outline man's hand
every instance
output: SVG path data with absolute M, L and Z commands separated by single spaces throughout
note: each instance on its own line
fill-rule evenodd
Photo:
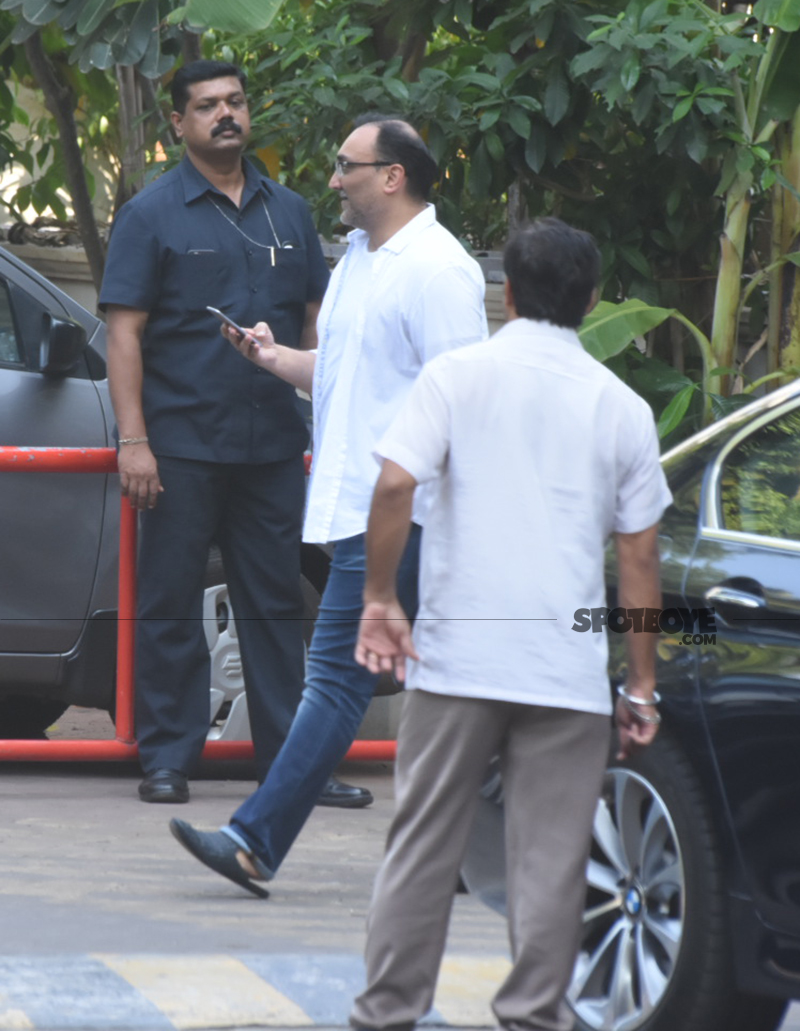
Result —
M 621 761 L 631 756 L 636 749 L 647 746 L 654 740 L 659 728 L 657 723 L 646 722 L 638 717 L 635 710 L 641 709 L 642 714 L 649 717 L 655 717 L 657 713 L 656 705 L 640 706 L 629 706 L 622 697 L 618 697 L 615 712 L 615 720 L 618 732 L 619 742 L 619 749 L 616 755 L 616 759 Z
M 242 327 L 245 331 L 245 337 L 229 326 L 223 325 L 221 329 L 222 334 L 242 355 L 261 367 L 273 371 L 279 356 L 278 347 L 268 323 L 260 322 L 253 328 Z
M 411 626 L 399 602 L 395 599 L 390 602 L 367 602 L 362 613 L 355 655 L 356 661 L 373 673 L 390 672 L 401 682 L 405 680 L 405 658 L 419 659 L 412 641 Z
M 254 328 L 243 328 L 245 332 L 244 337 L 228 326 L 221 327 L 222 335 L 244 356 L 255 364 L 306 393 L 311 393 L 316 358 L 315 353 L 276 343 L 270 327 L 264 322 L 258 322 Z M 306 336 L 310 341 L 312 337 L 309 331 Z
M 120 445 L 118 456 L 118 465 L 122 494 L 128 498 L 132 507 L 141 510 L 155 507 L 158 494 L 163 491 L 160 481 L 155 457 L 147 443 Z

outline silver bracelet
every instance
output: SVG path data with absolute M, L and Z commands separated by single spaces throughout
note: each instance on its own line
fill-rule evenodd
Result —
M 660 724 L 662 720 L 661 715 L 657 712 L 653 715 L 647 715 L 641 712 L 637 707 L 641 705 L 655 707 L 660 700 L 660 695 L 654 691 L 654 700 L 650 701 L 629 694 L 621 684 L 617 689 L 618 694 L 623 702 L 625 706 L 632 715 L 641 722 L 650 725 L 656 725 Z
M 126 445 L 133 445 L 137 444 L 148 443 L 148 439 L 147 435 L 142 437 L 120 438 L 117 443 L 121 446 Z
M 619 695 L 631 703 L 644 706 L 657 706 L 661 701 L 661 695 L 654 690 L 652 699 L 646 699 L 629 693 L 625 685 L 619 685 L 617 689 Z

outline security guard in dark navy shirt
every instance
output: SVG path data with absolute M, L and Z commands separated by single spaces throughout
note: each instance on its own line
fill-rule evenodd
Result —
M 205 306 L 214 306 L 245 326 L 266 318 L 292 347 L 316 346 L 316 318 L 329 274 L 307 206 L 299 196 L 259 174 L 242 156 L 250 126 L 243 73 L 233 65 L 200 60 L 179 70 L 172 81 L 173 127 L 187 144 L 184 160 L 127 203 L 115 218 L 99 305 L 108 311 L 108 372 L 119 437 L 119 467 L 122 491 L 141 512 L 136 688 L 136 729 L 144 778 L 138 790 L 143 801 L 188 802 L 188 776 L 199 758 L 209 727 L 209 656 L 202 625 L 203 582 L 211 540 L 221 547 L 238 632 L 259 778 L 264 776 L 290 725 L 303 685 L 302 600 L 300 592 L 299 543 L 304 491 L 303 451 L 309 441 L 293 388 L 243 359 L 220 334 L 220 324 Z

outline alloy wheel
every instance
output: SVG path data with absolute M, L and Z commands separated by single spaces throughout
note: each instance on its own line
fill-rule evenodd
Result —
M 592 848 L 587 871 L 588 888 L 580 949 L 567 999 L 582 1025 L 594 1031 L 635 1031 L 644 1025 L 665 994 L 676 965 L 683 933 L 684 895 L 684 869 L 676 831 L 667 806 L 652 784 L 640 775 L 623 767 L 608 770 L 595 818 Z

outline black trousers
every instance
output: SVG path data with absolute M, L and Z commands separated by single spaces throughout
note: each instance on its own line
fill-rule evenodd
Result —
M 159 475 L 164 489 L 155 508 L 144 513 L 140 522 L 136 656 L 136 731 L 142 767 L 145 773 L 164 767 L 191 773 L 200 756 L 209 727 L 210 661 L 202 624 L 204 576 L 212 541 L 221 549 L 239 640 L 258 777 L 263 779 L 290 726 L 303 689 L 303 605 L 300 587 L 300 535 L 305 483 L 302 455 L 284 461 L 259 465 L 220 464 L 170 458 L 158 458 Z

